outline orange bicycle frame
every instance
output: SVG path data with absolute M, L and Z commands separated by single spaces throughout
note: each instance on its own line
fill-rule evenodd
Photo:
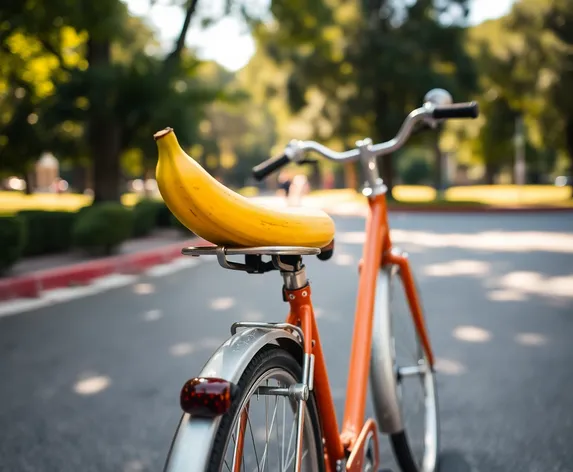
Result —
M 339 433 L 333 398 L 329 386 L 328 377 L 317 325 L 312 305 L 309 286 L 294 290 L 285 290 L 286 298 L 290 305 L 290 312 L 286 322 L 302 327 L 305 341 L 304 349 L 305 353 L 314 355 L 314 391 L 321 420 L 321 424 L 325 446 L 325 455 L 327 470 L 334 472 L 338 461 L 348 457 L 347 470 L 360 470 L 361 455 L 357 453 L 364 447 L 366 436 L 370 431 L 376 439 L 377 429 L 373 420 L 365 421 L 365 415 L 374 312 L 374 305 L 377 279 L 380 268 L 387 264 L 395 264 L 399 266 L 406 296 L 414 323 L 429 363 L 432 367 L 434 361 L 419 300 L 408 260 L 403 256 L 392 253 L 385 194 L 369 197 L 369 213 L 366 223 L 366 238 L 359 267 L 360 274 L 347 386 L 345 410 L 341 433 Z

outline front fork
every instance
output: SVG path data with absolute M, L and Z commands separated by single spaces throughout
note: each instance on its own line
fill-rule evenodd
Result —
M 398 266 L 411 314 L 419 337 L 426 355 L 427 361 L 432 369 L 434 366 L 434 357 L 428 334 L 420 300 L 412 271 L 409 262 L 407 253 L 396 248 L 392 248 L 390 251 L 383 255 L 382 265 L 390 264 L 394 264 Z

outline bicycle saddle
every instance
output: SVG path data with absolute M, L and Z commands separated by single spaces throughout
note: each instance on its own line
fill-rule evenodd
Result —
M 231 247 L 280 246 L 325 247 L 334 239 L 335 226 L 333 221 L 324 211 L 306 208 L 270 208 L 247 199 L 221 184 L 206 171 L 180 147 L 173 129 L 167 128 L 154 134 L 159 156 L 156 171 L 156 177 L 159 190 L 167 206 L 180 222 L 197 235 L 216 245 Z

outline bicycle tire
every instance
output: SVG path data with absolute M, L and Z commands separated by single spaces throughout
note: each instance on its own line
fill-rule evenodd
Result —
M 396 343 L 394 318 L 397 314 L 392 302 L 392 296 L 395 292 L 395 285 L 400 279 L 396 270 L 387 269 L 378 280 L 378 284 L 388 284 L 388 287 L 377 287 L 377 294 L 382 293 L 376 300 L 376 322 L 384 324 L 388 329 L 375 329 L 375 335 L 380 335 L 385 339 L 375 339 L 373 345 L 374 354 L 373 359 L 377 357 L 375 351 L 379 345 L 384 347 L 380 351 L 385 357 L 389 354 L 391 358 L 391 363 L 374 361 L 370 372 L 374 372 L 373 385 L 380 384 L 382 378 L 385 388 L 373 390 L 373 398 L 380 424 L 385 422 L 386 432 L 389 437 L 394 456 L 402 472 L 436 472 L 439 467 L 439 415 L 436 384 L 434 372 L 429 368 L 422 376 L 422 388 L 424 396 L 424 428 L 422 436 L 424 444 L 420 460 L 416 460 L 416 455 L 412 449 L 412 436 L 416 436 L 403 421 L 404 406 L 400 392 L 402 379 L 398 377 L 398 368 L 403 366 L 398 364 L 396 360 Z M 418 335 L 414 333 L 418 362 L 426 362 Z M 385 373 L 376 377 L 376 369 L 386 369 Z M 408 322 L 412 322 L 409 311 L 404 316 Z M 396 413 L 399 415 L 399 423 L 402 429 L 397 429 Z M 388 421 L 388 417 L 393 415 L 395 419 Z M 399 296 L 404 297 L 403 291 Z
M 237 393 L 230 410 L 222 419 L 215 436 L 208 468 L 208 472 L 218 472 L 224 470 L 226 449 L 231 438 L 233 430 L 240 416 L 241 408 L 248 400 L 247 396 L 252 396 L 253 386 L 271 370 L 283 371 L 297 381 L 302 378 L 302 368 L 299 362 L 286 350 L 278 347 L 267 347 L 255 355 L 243 373 L 237 385 Z M 314 444 L 308 447 L 314 449 L 317 462 L 316 471 L 321 472 L 325 471 L 324 454 L 322 443 L 321 427 L 314 395 L 311 391 L 306 403 L 305 432 L 309 422 Z

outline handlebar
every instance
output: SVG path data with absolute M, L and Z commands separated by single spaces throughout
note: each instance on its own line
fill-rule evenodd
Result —
M 261 180 L 270 174 L 291 162 L 301 164 L 309 162 L 303 158 L 305 152 L 314 151 L 330 160 L 340 162 L 353 162 L 362 157 L 367 160 L 392 153 L 401 147 L 411 135 L 414 128 L 417 123 L 424 121 L 434 128 L 438 120 L 460 118 L 476 118 L 479 113 L 478 104 L 474 102 L 462 103 L 448 103 L 441 94 L 438 103 L 428 100 L 423 106 L 412 111 L 406 118 L 396 136 L 387 142 L 372 144 L 370 140 L 364 140 L 357 143 L 357 148 L 342 152 L 335 151 L 315 141 L 303 141 L 293 140 L 287 145 L 283 154 L 269 159 L 258 165 L 253 170 L 254 179 Z M 448 93 L 440 90 L 440 93 L 445 93 L 449 97 Z
M 254 167 L 253 170 L 253 175 L 255 179 L 260 181 L 275 171 L 286 165 L 290 162 L 290 158 L 285 152 L 283 154 L 269 159 Z

